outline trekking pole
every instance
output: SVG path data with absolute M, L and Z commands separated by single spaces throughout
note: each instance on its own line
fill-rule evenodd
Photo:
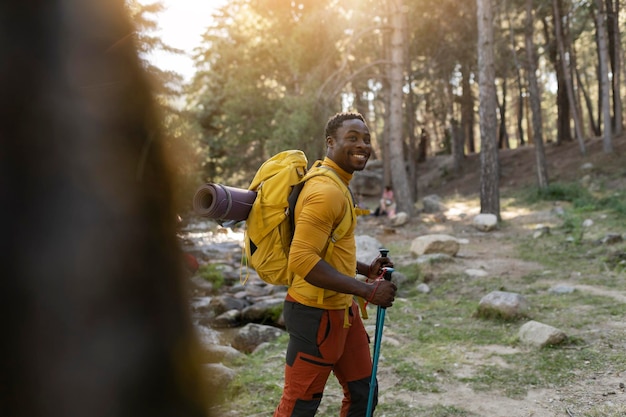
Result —
M 377 311 L 376 326 L 374 344 L 374 348 L 372 369 L 372 373 L 370 383 L 366 417 L 373 417 L 373 403 L 377 385 L 376 376 L 381 345 L 386 308 L 384 307 L 378 306 Z M 388 267 L 383 267 L 383 278 L 388 281 L 390 281 L 394 268 Z M 382 257 L 386 257 L 389 251 L 386 249 L 380 249 L 380 254 Z

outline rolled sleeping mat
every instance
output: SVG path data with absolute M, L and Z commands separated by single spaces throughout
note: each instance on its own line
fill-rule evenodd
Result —
M 196 213 L 200 216 L 220 220 L 242 221 L 247 218 L 257 194 L 255 191 L 231 187 L 213 183 L 207 183 L 197 189 L 193 199 L 193 206 Z

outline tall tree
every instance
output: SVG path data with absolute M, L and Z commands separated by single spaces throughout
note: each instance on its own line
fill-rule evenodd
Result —
M 250 176 L 270 155 L 284 149 L 297 148 L 304 150 L 312 160 L 323 156 L 323 126 L 330 115 L 342 109 L 342 91 L 328 92 L 321 87 L 343 62 L 337 46 L 345 46 L 347 21 L 344 14 L 328 13 L 328 1 L 277 2 L 272 0 L 235 0 L 222 7 L 203 36 L 203 44 L 197 51 L 195 59 L 198 70 L 191 86 L 190 104 L 196 111 L 206 150 L 206 175 L 213 180 L 229 181 L 232 185 L 247 185 Z
M 620 18 L 619 14 L 620 8 L 620 0 L 606 0 L 607 24 L 608 31 L 609 55 L 610 59 L 612 76 L 611 80 L 612 84 L 613 110 L 613 132 L 615 136 L 621 135 L 623 130 L 623 107 L 621 95 L 621 70 L 623 57 L 621 51 L 621 33 L 619 23 Z
M 491 0 L 477 0 L 478 46 L 479 94 L 479 107 L 481 142 L 481 182 L 480 187 L 481 213 L 491 213 L 500 218 L 499 183 L 499 166 L 497 140 L 496 99 L 493 30 L 493 14 Z
M 536 160 L 537 183 L 539 189 L 546 189 L 548 186 L 548 178 L 547 167 L 543 143 L 543 124 L 541 108 L 541 92 L 538 86 L 536 73 L 537 69 L 537 60 L 535 51 L 534 34 L 533 0 L 526 0 L 525 44 L 527 63 L 527 69 L 529 88 L 529 98 L 531 103 L 533 132 Z
M 509 42 L 513 59 L 515 71 L 515 78 L 518 92 L 516 105 L 517 115 L 516 123 L 517 131 L 517 141 L 519 146 L 524 146 L 526 141 L 524 135 L 523 123 L 524 115 L 524 103 L 525 89 L 522 80 L 522 65 L 518 56 L 517 45 L 513 20 L 511 17 L 510 3 L 505 0 L 505 10 L 508 28 Z
M 429 136 L 441 144 L 444 131 L 448 130 L 452 119 L 461 120 L 467 151 L 471 153 L 476 151 L 474 136 L 475 120 L 475 96 L 476 42 L 476 20 L 475 1 L 444 0 L 406 1 L 409 12 L 409 43 L 413 85 L 413 89 L 420 100 L 416 111 L 420 118 L 429 126 Z
M 389 124 L 389 146 L 390 158 L 392 162 L 391 167 L 392 181 L 397 206 L 397 210 L 412 215 L 414 211 L 412 189 L 409 185 L 408 176 L 405 162 L 404 143 L 404 123 L 403 113 L 404 95 L 403 90 L 406 84 L 404 75 L 405 61 L 405 42 L 404 38 L 406 21 L 404 14 L 402 0 L 389 0 L 388 2 L 391 31 L 389 51 L 390 49 L 391 61 L 388 66 L 388 75 L 390 86 L 389 116 L 387 120 Z
M 570 54 L 565 45 L 566 38 L 564 34 L 562 23 L 561 8 L 558 0 L 553 0 L 553 11 L 555 30 L 555 41 L 562 68 L 563 81 L 566 89 L 570 112 L 574 122 L 576 138 L 579 144 L 580 150 L 583 155 L 587 152 L 584 141 L 584 136 L 581 117 L 578 111 L 578 107 L 570 70 Z
M 596 21 L 599 62 L 599 74 L 601 87 L 601 91 L 603 123 L 603 148 L 604 152 L 609 153 L 613 151 L 612 142 L 612 126 L 610 106 L 610 100 L 611 90 L 609 85 L 608 62 L 608 50 L 606 32 L 606 15 L 603 0 L 595 0 L 595 5 L 597 9 L 596 14 Z

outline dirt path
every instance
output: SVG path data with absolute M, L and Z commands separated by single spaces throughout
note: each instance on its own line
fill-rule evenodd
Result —
M 503 228 L 487 233 L 477 231 L 471 224 L 472 219 L 479 212 L 478 201 L 467 200 L 450 205 L 444 215 L 421 216 L 418 224 L 395 230 L 378 219 L 369 219 L 361 223 L 368 232 L 376 231 L 375 235 L 382 243 L 403 241 L 408 242 L 421 234 L 436 233 L 448 234 L 464 241 L 454 263 L 444 263 L 441 271 L 460 273 L 471 269 L 484 271 L 493 276 L 499 276 L 508 281 L 517 279 L 543 268 L 540 264 L 518 259 L 515 248 L 517 237 L 531 235 L 538 225 L 556 226 L 561 220 L 551 210 L 532 212 L 521 209 L 510 209 L 502 212 Z M 542 417 L 621 416 L 626 415 L 626 395 L 619 385 L 626 379 L 622 375 L 608 371 L 604 373 L 584 372 L 584 365 L 579 376 L 571 385 L 559 388 L 530 390 L 524 399 L 513 399 L 496 392 L 477 392 L 460 383 L 444 385 L 443 392 L 411 394 L 394 392 L 392 385 L 385 388 L 384 383 L 393 385 L 393 381 L 381 379 L 382 402 L 400 400 L 415 407 L 440 405 L 457 407 L 483 417 Z M 508 364 L 499 356 L 524 352 L 518 349 L 503 346 L 483 346 L 463 353 L 466 361 L 456 369 L 456 378 L 474 374 L 480 364 Z M 595 295 L 610 297 L 621 303 L 626 303 L 626 298 L 624 294 L 588 285 L 577 285 L 575 289 Z M 623 332 L 626 327 L 623 322 L 603 324 L 603 328 Z M 548 285 L 555 285 L 560 283 L 545 281 Z M 583 414 L 592 410 L 594 414 Z

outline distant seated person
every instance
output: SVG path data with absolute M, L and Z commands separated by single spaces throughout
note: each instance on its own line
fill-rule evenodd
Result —
M 393 191 L 391 186 L 385 186 L 380 202 L 379 206 L 374 213 L 375 216 L 380 216 L 385 215 L 391 218 L 395 216 L 396 206 Z

